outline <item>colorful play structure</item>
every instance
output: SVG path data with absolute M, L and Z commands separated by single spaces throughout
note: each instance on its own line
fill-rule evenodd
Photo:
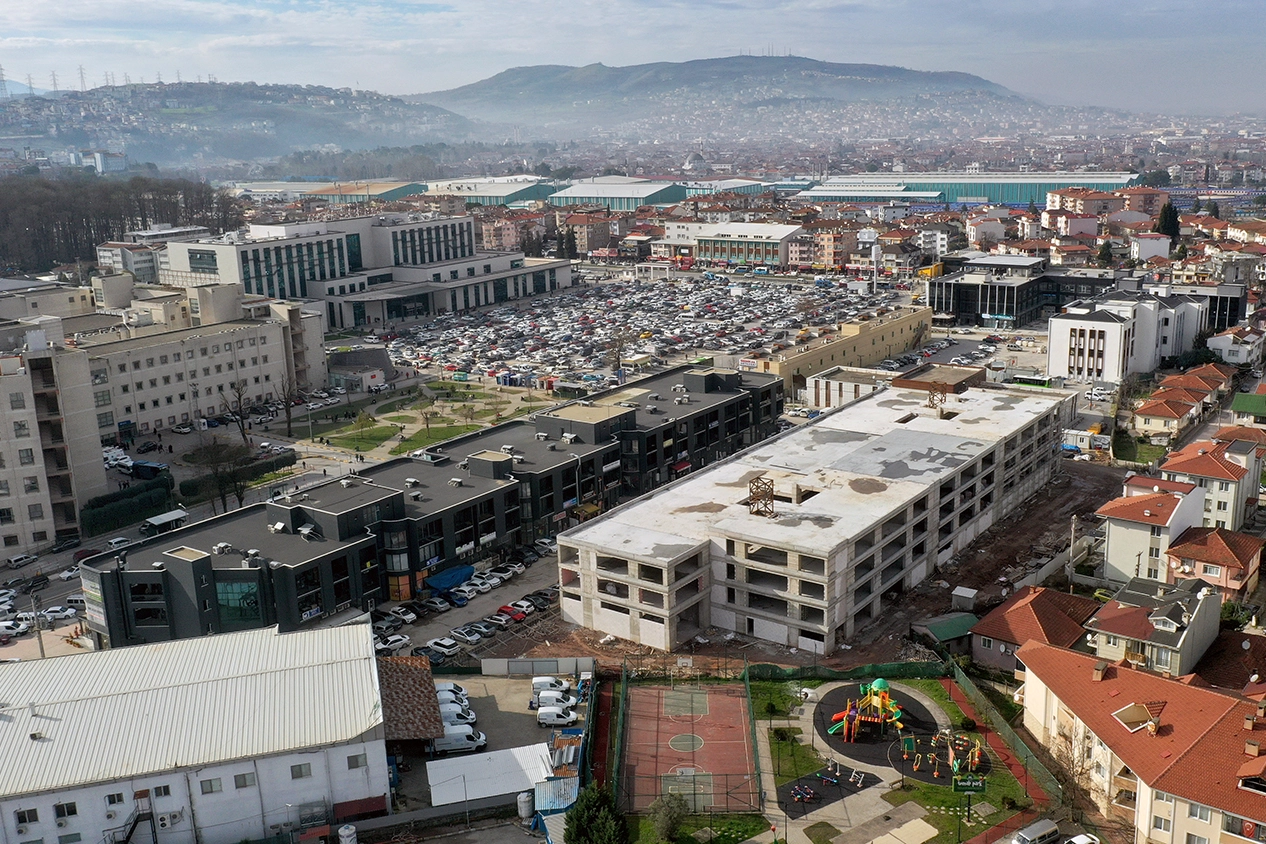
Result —
M 899 731 L 903 729 L 902 719 L 906 718 L 900 707 L 890 696 L 890 686 L 884 678 L 877 678 L 870 683 L 861 685 L 858 700 L 849 699 L 845 709 L 832 716 L 832 724 L 827 731 L 831 735 L 842 734 L 843 741 L 850 742 L 856 741 L 859 728 L 869 724 L 877 726 L 881 735 L 885 725 L 890 724 Z
M 965 734 L 943 730 L 932 736 L 930 741 L 910 736 L 902 739 L 902 760 L 908 760 L 913 757 L 913 771 L 918 772 L 925 761 L 932 769 L 932 776 L 939 779 L 942 775 L 941 767 L 944 763 L 950 776 L 977 771 L 980 765 L 983 751 L 982 741 L 978 738 L 974 740 Z M 918 753 L 917 749 L 921 743 L 930 743 L 931 748 L 926 754 Z

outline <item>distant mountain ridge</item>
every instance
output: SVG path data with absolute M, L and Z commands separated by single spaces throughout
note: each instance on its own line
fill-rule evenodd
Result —
M 743 106 L 770 100 L 808 100 L 849 102 L 896 99 L 922 95 L 973 92 L 1022 100 L 1018 94 L 981 77 L 954 71 L 917 71 L 894 66 L 836 63 L 795 56 L 734 56 L 722 58 L 611 67 L 599 63 L 580 67 L 547 65 L 513 68 L 478 82 L 444 91 L 408 96 L 406 100 L 434 105 L 477 120 L 540 126 L 558 122 L 582 125 L 612 125 L 652 115 L 669 105 L 669 98 L 678 106 Z

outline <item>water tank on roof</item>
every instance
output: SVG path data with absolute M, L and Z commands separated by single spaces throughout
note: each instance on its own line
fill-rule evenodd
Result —
M 338 828 L 339 844 L 357 844 L 357 830 L 355 826 L 350 824 L 346 824 Z
M 530 791 L 524 791 L 519 794 L 517 798 L 517 811 L 519 819 L 525 822 L 531 819 L 534 814 L 534 794 Z M 345 844 L 345 842 L 340 843 Z

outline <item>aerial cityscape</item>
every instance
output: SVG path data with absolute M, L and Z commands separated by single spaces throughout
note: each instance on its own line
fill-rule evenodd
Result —
M 188 1 L 115 17 L 96 5 L 37 3 L 0 8 L 0 777 L 0 844 L 507 844 L 1229 844 L 1266 842 L 1266 107 L 1257 75 L 1266 10 L 1239 1 L 951 7 L 929 2 L 614 4 Z

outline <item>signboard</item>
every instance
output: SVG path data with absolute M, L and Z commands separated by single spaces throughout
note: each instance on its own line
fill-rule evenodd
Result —
M 473 551 L 475 547 L 475 543 L 472 541 L 458 546 L 455 550 L 458 555 Z
M 301 618 L 302 621 L 306 621 L 319 616 L 322 614 L 322 607 L 316 606 L 304 611 Z
M 105 618 L 99 574 L 83 568 L 80 587 L 85 599 L 85 619 L 90 627 L 97 632 L 105 634 L 108 630 Z
M 562 506 L 566 509 L 567 508 L 575 507 L 579 502 L 578 498 L 573 497 L 564 501 Z
M 986 779 L 983 774 L 975 773 L 960 774 L 953 777 L 952 789 L 953 793 L 982 794 L 986 792 Z
M 561 512 L 555 514 L 552 519 L 553 522 L 561 522 L 567 518 L 567 512 Z
M 491 532 L 493 533 L 486 534 L 479 537 L 479 544 L 484 545 L 488 544 L 496 540 L 497 536 L 496 532 Z

